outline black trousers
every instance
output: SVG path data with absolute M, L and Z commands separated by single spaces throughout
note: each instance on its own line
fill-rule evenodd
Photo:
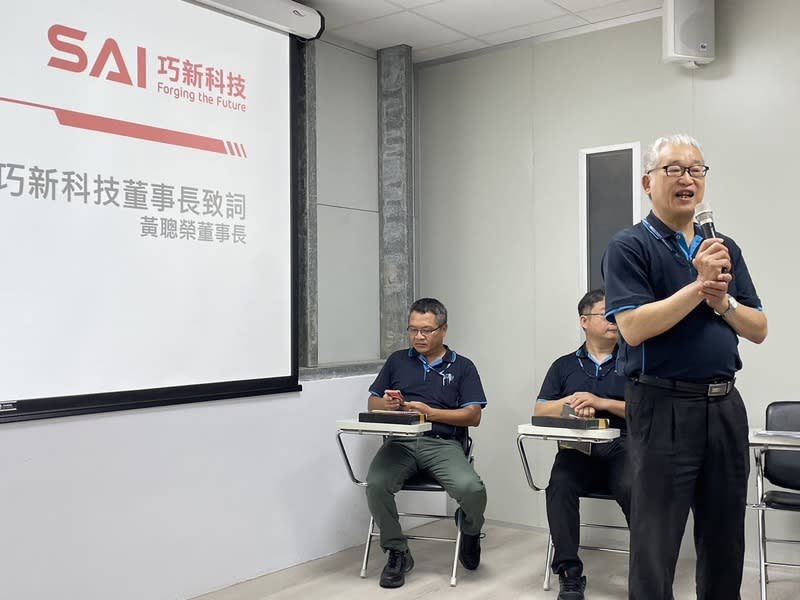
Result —
M 696 575 L 696 593 L 698 600 L 735 600 L 739 598 L 744 554 L 744 526 L 747 482 L 749 471 L 747 411 L 735 387 L 727 396 L 709 397 L 667 390 L 629 381 L 626 386 L 626 417 L 628 425 L 628 452 L 632 481 L 631 513 L 630 517 L 631 545 L 629 580 L 629 600 L 671 600 L 676 563 L 690 507 L 694 515 L 694 538 L 697 556 Z
M 614 496 L 627 518 L 629 513 L 631 480 L 628 474 L 624 437 L 607 444 L 594 444 L 590 456 L 573 449 L 562 449 L 557 453 L 546 492 L 546 503 L 549 526 L 556 552 L 550 567 L 557 573 L 563 568 L 583 566 L 578 556 L 580 536 L 579 497 L 589 492 L 609 494 Z

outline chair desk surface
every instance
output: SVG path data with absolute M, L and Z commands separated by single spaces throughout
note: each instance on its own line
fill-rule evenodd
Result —
M 404 424 L 361 422 L 356 419 L 347 419 L 345 420 L 336 420 L 336 426 L 338 431 L 352 433 L 400 436 L 418 436 L 432 429 L 432 424 L 428 422 L 408 425 Z
M 751 428 L 749 432 L 749 446 L 755 449 L 768 450 L 791 450 L 800 451 L 800 432 L 790 432 L 768 431 L 763 428 Z
M 598 443 L 607 443 L 620 437 L 620 431 L 618 428 L 596 429 L 587 430 L 537 426 L 529 424 L 519 424 L 517 433 L 521 436 L 545 440 L 570 441 L 578 441 Z
M 526 439 L 559 441 L 566 442 L 575 442 L 608 443 L 620 437 L 620 432 L 619 428 L 595 429 L 587 430 L 537 426 L 523 423 L 518 426 L 517 446 L 525 475 L 530 488 L 539 493 L 543 493 L 547 486 L 538 486 L 535 482 L 523 443 Z

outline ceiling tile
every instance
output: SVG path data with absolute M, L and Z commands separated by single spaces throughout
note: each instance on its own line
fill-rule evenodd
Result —
M 622 0 L 550 0 L 554 3 L 571 12 L 579 12 L 598 8 L 620 2 Z
M 418 50 L 413 50 L 412 55 L 413 62 L 418 62 L 437 59 L 487 47 L 489 45 L 473 38 L 466 39 L 447 44 L 435 46 Z
M 325 18 L 326 30 L 338 28 L 402 11 L 403 9 L 388 3 L 383 0 L 300 0 L 300 3 L 314 8 L 320 11 Z
M 573 15 L 566 15 L 557 18 L 542 22 L 522 26 L 498 32 L 483 35 L 479 37 L 491 45 L 495 45 L 520 40 L 576 27 L 588 25 L 587 21 Z
M 364 23 L 356 24 L 334 30 L 333 33 L 367 47 L 375 49 L 385 48 L 401 44 L 423 48 L 455 41 L 466 38 L 463 34 L 408 12 L 403 12 L 379 18 Z
M 662 4 L 662 0 L 624 0 L 610 5 L 590 10 L 582 11 L 577 14 L 583 18 L 593 23 L 604 21 L 656 9 L 661 8 Z
M 385 0 L 390 3 L 406 9 L 411 8 L 415 8 L 424 5 L 432 4 L 442 1 L 440 0 Z
M 302 3 L 316 8 L 325 15 L 328 37 L 372 49 L 379 49 L 403 43 L 413 47 L 415 60 L 428 60 L 475 49 L 482 43 L 499 44 L 575 28 L 587 23 L 597 23 L 656 10 L 662 6 L 662 0 L 299 0 Z M 467 37 L 480 38 L 481 42 L 467 41 Z
M 478 35 L 507 29 L 529 23 L 547 20 L 566 14 L 566 11 L 547 0 L 504 0 L 500 2 L 485 0 L 442 0 L 435 4 L 414 9 L 414 12 L 470 35 Z

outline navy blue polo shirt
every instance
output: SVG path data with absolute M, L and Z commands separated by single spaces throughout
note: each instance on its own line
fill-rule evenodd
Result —
M 697 273 L 691 262 L 702 240 L 701 228 L 695 224 L 695 237 L 689 245 L 682 234 L 674 232 L 651 212 L 642 222 L 615 235 L 610 242 L 603 257 L 602 272 L 605 282 L 606 318 L 615 323 L 615 313 L 667 298 L 696 279 Z M 701 383 L 731 379 L 742 365 L 738 350 L 738 334 L 703 301 L 683 319 L 669 330 L 634 347 L 622 341 L 620 345 L 618 364 L 619 371 L 630 378 L 642 374 L 677 380 Z M 731 258 L 733 277 L 727 291 L 741 304 L 761 310 L 761 304 L 740 249 L 733 239 L 718 233 L 727 247 Z
M 577 351 L 558 358 L 550 367 L 542 384 L 537 401 L 546 401 L 557 400 L 578 392 L 589 392 L 599 397 L 624 401 L 625 378 L 617 372 L 617 349 L 601 363 L 587 351 L 584 343 Z M 611 426 L 625 431 L 625 419 L 606 411 L 597 411 L 595 417 L 600 418 L 608 418 Z
M 406 401 L 420 401 L 435 409 L 456 409 L 472 405 L 485 406 L 487 402 L 478 372 L 472 361 L 445 346 L 445 356 L 430 364 L 413 348 L 394 352 L 386 361 L 369 390 L 372 395 L 382 397 L 385 389 L 395 389 L 401 391 Z M 462 438 L 466 432 L 466 428 L 453 426 L 441 423 L 432 423 L 431 434 Z

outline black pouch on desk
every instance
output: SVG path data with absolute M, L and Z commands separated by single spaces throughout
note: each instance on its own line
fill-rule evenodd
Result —
M 376 411 L 362 412 L 359 413 L 359 422 L 387 423 L 391 424 L 412 425 L 426 422 L 423 414 L 413 411 L 394 411 L 374 410 Z

